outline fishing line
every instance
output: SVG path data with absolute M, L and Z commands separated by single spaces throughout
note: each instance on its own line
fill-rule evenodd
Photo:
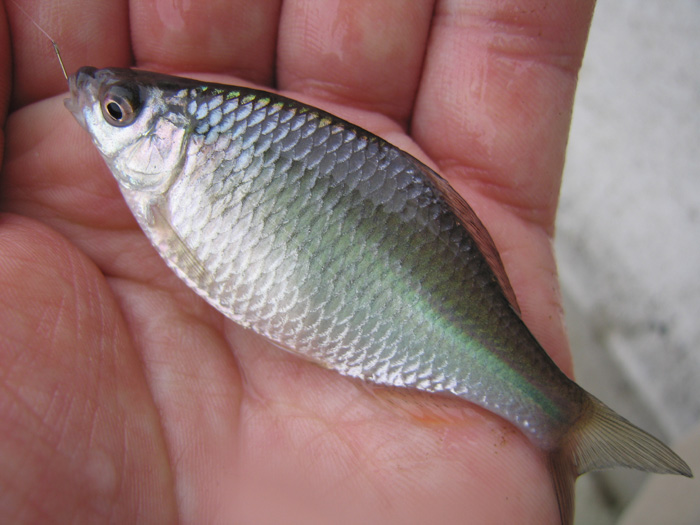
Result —
M 68 80 L 68 78 L 60 52 L 57 44 L 53 38 L 28 14 L 26 10 L 19 5 L 15 0 L 9 0 L 14 4 L 36 27 L 40 31 L 49 39 L 53 47 L 56 54 L 63 74 L 65 79 Z

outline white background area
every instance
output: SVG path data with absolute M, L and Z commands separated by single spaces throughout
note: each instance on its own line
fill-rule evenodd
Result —
M 700 421 L 700 0 L 599 0 L 579 81 L 557 221 L 556 249 L 578 382 L 635 423 L 673 444 L 687 440 Z M 577 523 L 614 523 L 615 517 L 632 498 L 645 476 L 616 472 L 583 477 L 578 482 Z M 682 480 L 690 498 L 700 502 L 700 480 Z M 668 509 L 668 523 L 685 523 L 688 518 L 674 515 L 678 506 Z M 699 454 L 693 459 L 684 457 L 700 476 Z M 671 503 L 653 499 L 653 495 L 644 497 L 658 508 Z M 700 523 L 700 503 L 696 503 L 694 520 L 687 523 Z M 696 436 L 695 447 L 688 450 L 700 449 L 700 441 Z M 659 482 L 672 479 L 664 475 Z

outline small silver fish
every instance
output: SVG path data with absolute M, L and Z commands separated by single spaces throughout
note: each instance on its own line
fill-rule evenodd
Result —
M 490 410 L 517 426 L 534 445 L 547 452 L 563 523 L 570 523 L 573 511 L 572 487 L 575 477 L 590 470 L 616 466 L 693 476 L 686 463 L 659 441 L 622 418 L 565 376 L 555 365 L 521 321 L 513 293 L 489 234 L 464 200 L 433 170 L 375 135 L 320 110 L 271 93 L 132 70 L 83 68 L 69 78 L 71 98 L 65 103 L 102 153 L 137 221 L 165 261 L 194 290 L 230 319 L 263 335 L 284 348 L 341 373 L 379 384 L 452 394 Z

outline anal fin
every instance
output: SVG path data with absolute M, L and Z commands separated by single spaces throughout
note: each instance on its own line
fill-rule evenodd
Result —
M 566 449 L 558 449 L 548 454 L 547 459 L 548 467 L 552 478 L 558 505 L 561 525 L 569 525 L 573 523 L 574 511 L 574 485 L 577 475 L 571 456 Z

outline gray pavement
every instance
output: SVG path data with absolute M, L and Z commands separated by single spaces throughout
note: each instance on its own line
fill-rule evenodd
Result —
M 696 0 L 599 0 L 578 87 L 558 217 L 556 248 L 578 382 L 627 417 L 669 442 L 682 442 L 687 451 L 700 449 L 700 349 L 700 2 Z M 630 504 L 626 523 L 641 523 L 640 516 L 651 516 L 634 496 L 646 477 L 633 472 L 615 472 L 590 475 L 578 482 L 577 525 L 614 523 Z M 700 480 L 680 480 L 692 505 L 684 510 L 663 491 L 644 489 L 644 504 L 667 514 L 666 523 L 700 523 Z M 700 453 L 689 461 L 700 476 Z M 659 477 L 650 484 L 664 486 L 669 477 Z

